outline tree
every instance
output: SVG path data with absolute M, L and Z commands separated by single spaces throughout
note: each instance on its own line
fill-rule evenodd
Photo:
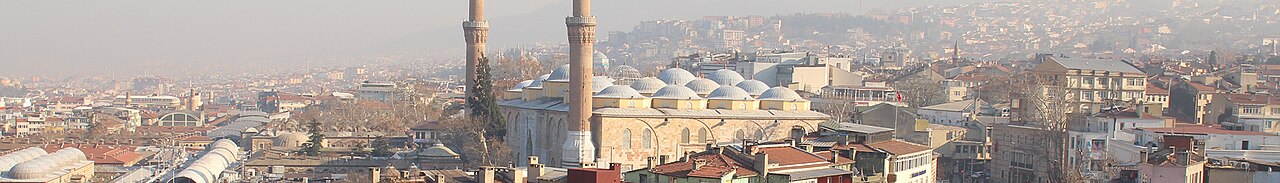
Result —
M 474 90 L 468 92 L 474 92 L 473 98 L 467 101 L 469 116 L 478 122 L 483 125 L 485 133 L 482 134 L 487 138 L 502 137 L 506 135 L 505 123 L 497 105 L 493 85 L 493 78 L 490 71 L 489 58 L 482 56 L 477 64 L 476 79 Z
M 475 124 L 478 122 L 473 118 L 448 118 L 441 120 L 441 125 L 446 127 L 447 137 L 460 147 L 462 157 L 469 167 L 486 165 L 487 166 L 498 165 L 501 163 L 511 162 L 513 151 L 499 138 L 488 138 L 482 135 L 486 133 L 486 128 Z
M 895 84 L 895 88 L 902 92 L 902 100 L 911 107 L 921 107 L 939 104 L 946 102 L 946 98 L 947 94 L 942 90 L 943 88 L 941 84 L 924 79 L 918 78 L 909 78 Z
M 1036 166 L 1045 168 L 1044 172 L 1048 174 L 1046 182 L 1086 182 L 1087 180 L 1082 173 L 1067 163 L 1068 159 L 1069 118 L 1070 114 L 1079 114 L 1083 112 L 1078 103 L 1068 102 L 1080 100 L 1067 89 L 1067 79 L 1054 75 L 1026 74 L 1013 80 L 1014 89 L 1010 90 L 1010 96 L 1019 108 L 1011 118 L 1011 123 L 1018 123 L 1039 129 L 1035 135 L 1038 148 L 1028 153 L 1040 156 L 1038 160 L 1046 166 Z
M 322 124 L 313 118 L 310 124 L 309 122 L 309 143 L 300 151 L 304 154 L 310 156 L 315 156 L 319 155 L 320 151 L 323 147 L 322 143 L 325 137 L 321 134 L 321 130 L 320 125 Z
M 377 136 L 373 142 L 373 149 L 371 155 L 375 157 L 388 157 L 394 155 L 394 151 L 391 151 L 391 146 L 386 140 L 383 136 Z

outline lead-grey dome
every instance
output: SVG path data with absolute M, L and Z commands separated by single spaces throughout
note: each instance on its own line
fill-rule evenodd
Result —
M 630 87 L 641 93 L 654 93 L 663 87 L 668 85 L 662 81 L 656 78 L 650 77 L 645 77 L 647 78 L 642 78 L 636 81 L 630 85 Z
M 655 93 L 651 96 L 652 98 L 673 99 L 702 99 L 698 94 L 691 89 L 687 87 L 678 85 L 670 85 L 660 89 Z
M 776 87 L 768 89 L 759 96 L 759 100 L 805 100 L 797 93 L 793 90 L 781 87 Z
M 723 86 L 716 89 L 707 96 L 708 99 L 738 100 L 753 100 L 750 94 L 749 94 L 744 90 L 738 87 L 734 86 Z
M 745 80 L 740 74 L 731 70 L 725 69 L 720 69 L 709 74 L 705 77 L 721 85 L 734 85 Z
M 684 85 L 685 86 L 691 89 L 696 93 L 700 95 L 706 95 L 711 93 L 715 89 L 720 87 L 721 85 L 716 83 L 716 82 L 708 79 L 702 78 L 698 78 L 691 81 Z
M 533 82 L 529 83 L 531 84 L 525 87 L 527 88 L 534 88 L 541 89 L 544 81 L 548 79 L 549 78 L 551 74 L 544 74 L 533 80 Z
M 686 70 L 678 68 L 670 68 L 660 72 L 658 78 L 663 81 L 669 85 L 683 85 L 697 78 L 693 74 Z
M 634 79 L 643 77 L 639 70 L 635 68 L 628 65 L 621 65 L 614 68 L 610 73 L 610 77 L 620 79 Z
M 609 98 L 645 98 L 640 93 L 630 87 L 626 86 L 615 85 L 613 86 L 609 86 L 605 88 L 601 91 L 594 95 L 594 97 Z
M 746 80 L 734 85 L 744 90 L 749 94 L 753 96 L 758 96 L 760 95 L 770 88 L 767 84 L 757 80 Z
M 610 78 L 607 76 L 593 76 L 592 79 L 591 88 L 592 86 L 592 92 L 599 92 L 607 87 L 612 86 L 613 86 L 614 79 Z
M 521 82 L 520 82 L 515 85 L 510 89 L 507 91 L 519 91 L 523 90 L 523 88 L 528 86 L 533 83 L 533 80 L 526 80 Z
M 563 82 L 568 82 L 570 73 L 570 66 L 567 64 L 563 65 L 562 65 L 555 68 L 550 75 L 546 80 L 548 81 Z

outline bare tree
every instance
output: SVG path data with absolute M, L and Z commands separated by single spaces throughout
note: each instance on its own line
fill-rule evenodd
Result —
M 902 92 L 903 101 L 912 107 L 918 107 L 929 106 L 939 104 L 946 102 L 946 98 L 947 94 L 943 91 L 943 86 L 939 83 L 930 81 L 926 79 L 912 78 L 911 79 L 907 79 L 894 84 L 894 88 Z
M 485 136 L 486 128 L 481 125 L 475 125 L 481 122 L 469 119 L 448 118 L 441 121 L 442 126 L 446 126 L 447 137 L 460 146 L 463 157 L 468 167 L 479 166 L 488 166 L 501 165 L 510 162 L 514 151 L 507 147 L 505 143 L 500 139 L 490 139 Z
M 1081 113 L 1078 103 L 1071 101 L 1078 101 L 1075 95 L 1070 94 L 1067 89 L 1067 79 L 1051 74 L 1031 73 L 1016 77 L 1013 81 L 1010 97 L 1014 98 L 1013 102 L 1019 111 L 1011 118 L 1011 122 L 1020 123 L 1027 126 L 1039 128 L 1035 136 L 1039 148 L 1034 148 L 1035 152 L 1030 153 L 1041 156 L 1048 176 L 1046 182 L 1083 182 L 1087 181 L 1079 171 L 1070 167 L 1067 162 L 1069 154 L 1068 149 L 1068 115 Z

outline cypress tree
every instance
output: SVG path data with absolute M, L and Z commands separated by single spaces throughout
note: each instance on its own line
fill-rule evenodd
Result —
M 494 94 L 492 72 L 491 74 L 490 60 L 486 57 L 482 55 L 477 64 L 476 79 L 475 86 L 471 87 L 475 90 L 470 92 L 475 92 L 472 99 L 468 101 L 468 111 L 470 116 L 474 121 L 482 123 L 484 128 L 484 136 L 489 137 L 500 137 L 504 136 L 506 132 L 504 120 L 496 103 L 496 98 Z M 500 138 L 490 138 L 493 139 L 502 139 Z

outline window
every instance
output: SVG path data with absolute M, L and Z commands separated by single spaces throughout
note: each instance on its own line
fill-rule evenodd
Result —
M 1261 107 L 1257 106 L 1242 106 L 1241 114 L 1262 114 Z
M 1280 107 L 1276 107 L 1278 108 L 1272 108 L 1271 110 L 1271 114 L 1274 115 L 1280 115 Z
M 1099 85 L 1103 85 L 1104 86 L 1109 85 L 1110 81 L 1109 83 L 1110 80 L 1106 78 L 1098 78 L 1098 83 Z
M 1081 99 L 1084 100 L 1090 101 L 1094 100 L 1094 93 L 1091 91 L 1083 91 L 1081 94 Z
M 619 145 L 621 149 L 630 149 L 631 147 L 631 131 L 628 129 L 624 129 L 621 136 Z
M 1094 78 L 1092 77 L 1083 77 L 1081 80 L 1083 84 L 1088 85 L 1093 85 L 1094 81 Z
M 680 142 L 684 144 L 689 144 L 691 140 L 690 138 L 691 134 L 688 128 L 684 128 L 681 132 L 681 140 Z
M 706 128 L 702 128 L 699 132 L 697 138 L 695 139 L 700 140 L 697 142 L 702 143 L 707 143 L 708 141 L 708 131 Z
M 645 128 L 642 133 L 642 148 L 647 149 L 653 148 L 652 147 L 653 143 L 652 130 L 647 128 Z

